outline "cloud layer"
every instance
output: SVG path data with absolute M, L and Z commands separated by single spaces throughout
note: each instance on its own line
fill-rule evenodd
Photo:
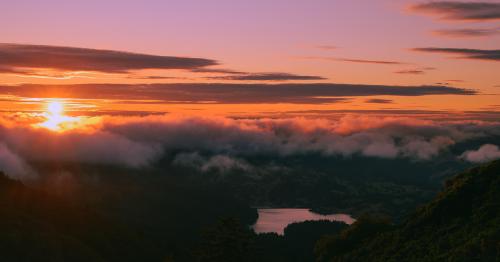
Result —
M 58 162 L 100 164 L 136 168 L 153 166 L 161 159 L 171 159 L 173 165 L 190 166 L 205 172 L 209 171 L 224 172 L 235 169 L 249 172 L 259 167 L 252 166 L 246 159 L 257 156 L 272 159 L 296 155 L 313 154 L 335 157 L 363 156 L 393 159 L 398 158 L 408 158 L 424 161 L 432 159 L 448 149 L 452 145 L 469 139 L 500 135 L 500 127 L 496 124 L 466 123 L 447 123 L 401 117 L 376 117 L 346 116 L 338 120 L 294 118 L 282 119 L 236 119 L 217 117 L 203 117 L 168 115 L 150 115 L 141 117 L 124 117 L 110 116 L 93 119 L 84 127 L 59 133 L 20 124 L 14 120 L 4 120 L 0 126 L 0 167 L 11 175 L 21 178 L 31 173 L 29 163 L 45 163 Z M 466 159 L 473 161 L 480 159 L 471 152 L 466 152 Z M 480 149 L 482 156 L 485 149 Z

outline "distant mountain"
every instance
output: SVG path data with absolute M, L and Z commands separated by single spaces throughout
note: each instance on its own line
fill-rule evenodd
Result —
M 467 171 L 446 182 L 444 190 L 431 202 L 417 210 L 399 226 L 393 226 L 381 219 L 365 218 L 359 219 L 356 223 L 339 234 L 326 237 L 317 243 L 315 252 L 319 261 L 500 261 L 500 160 Z

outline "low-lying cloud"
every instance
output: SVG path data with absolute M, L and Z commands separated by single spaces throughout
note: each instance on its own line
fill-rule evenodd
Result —
M 30 164 L 59 162 L 97 164 L 134 168 L 153 166 L 161 160 L 170 159 L 172 165 L 190 166 L 204 172 L 212 171 L 221 172 L 236 170 L 250 172 L 260 167 L 251 165 L 248 159 L 256 156 L 272 159 L 297 155 L 314 154 L 335 157 L 365 156 L 389 159 L 406 158 L 422 161 L 430 160 L 447 151 L 450 146 L 471 139 L 500 135 L 500 126 L 495 124 L 463 122 L 455 123 L 447 123 L 401 117 L 372 117 L 348 115 L 338 120 L 294 118 L 282 119 L 233 119 L 229 118 L 168 115 L 150 115 L 139 117 L 127 117 L 113 116 L 97 117 L 84 127 L 59 133 L 23 124 L 11 119 L 2 121 L 0 132 L 0 167 L 11 175 L 21 178 L 32 174 Z M 462 157 L 470 161 L 481 159 L 491 159 L 491 148 L 480 148 L 479 153 L 467 152 Z
M 498 159 L 500 159 L 500 150 L 498 146 L 491 144 L 486 144 L 482 146 L 477 150 L 466 151 L 461 157 L 462 158 L 470 162 L 478 163 L 482 163 Z
M 12 152 L 30 161 L 41 162 L 62 162 L 117 165 L 128 167 L 141 167 L 149 165 L 150 163 L 159 152 L 155 146 L 143 144 L 115 134 L 98 130 L 89 131 L 84 132 L 76 130 L 58 134 L 45 129 L 28 127 L 16 127 L 10 128 L 2 127 L 0 131 L 2 141 L 7 148 Z
M 2 143 L 0 143 L 0 170 L 5 174 L 10 177 L 24 180 L 33 178 L 35 176 L 35 172 L 31 168 L 24 160 L 14 153 L 10 151 L 8 147 Z
M 252 165 L 251 165 L 244 160 L 225 155 L 218 155 L 207 157 L 202 157 L 197 151 L 192 153 L 181 153 L 176 156 L 172 162 L 175 165 L 193 168 L 197 169 L 202 172 L 206 172 L 213 171 L 221 173 L 226 173 L 230 171 L 237 170 L 249 172 L 253 169 Z

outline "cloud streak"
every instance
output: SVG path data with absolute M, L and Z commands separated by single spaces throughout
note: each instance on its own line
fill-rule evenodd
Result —
M 176 84 L 147 84 L 143 85 L 111 84 L 87 84 L 65 85 L 34 85 L 0 86 L 0 92 L 21 97 L 36 98 L 79 98 L 86 99 L 151 100 L 163 101 L 165 103 L 221 103 L 225 104 L 246 103 L 332 103 L 344 101 L 348 96 L 370 96 L 383 95 L 406 96 L 443 95 L 475 95 L 476 91 L 468 89 L 445 86 L 401 86 L 313 83 L 252 84 L 222 83 L 180 83 Z
M 338 61 L 356 63 L 373 64 L 392 65 L 399 65 L 406 64 L 406 63 L 395 61 L 374 60 L 355 59 L 341 58 L 339 58 L 334 60 Z
M 490 50 L 478 49 L 456 48 L 446 48 L 428 47 L 423 48 L 415 48 L 411 49 L 412 51 L 432 53 L 446 54 L 459 55 L 455 58 L 468 59 L 480 60 L 495 61 L 500 61 L 500 50 Z
M 411 11 L 428 15 L 437 16 L 439 19 L 461 21 L 488 21 L 500 19 L 500 3 L 484 2 L 470 2 L 448 1 L 431 1 L 433 2 L 428 2 L 417 4 L 410 6 L 410 11 Z
M 433 34 L 437 36 L 447 37 L 454 38 L 469 38 L 486 37 L 490 36 L 499 35 L 500 34 L 500 30 L 498 28 L 490 29 L 467 28 L 463 28 L 461 29 L 446 29 L 436 30 L 432 31 Z
M 425 74 L 425 71 L 424 70 L 414 69 L 412 70 L 403 70 L 395 71 L 395 73 L 400 74 L 411 74 L 416 75 Z
M 151 69 L 194 69 L 218 64 L 215 60 L 200 58 L 165 56 L 143 54 L 110 50 L 106 50 L 58 46 L 38 45 L 10 44 L 0 44 L 0 67 L 14 68 L 47 68 L 65 71 L 93 71 L 109 73 L 125 73 L 132 70 Z
M 245 72 L 235 70 L 219 68 L 194 68 L 196 69 L 191 69 L 191 72 L 198 73 L 214 73 L 231 74 L 248 74 Z
M 320 60 L 333 61 L 343 62 L 354 63 L 364 64 L 383 65 L 404 65 L 408 63 L 398 61 L 378 60 L 361 59 L 347 58 L 326 57 L 319 57 L 313 56 L 315 57 L 304 57 L 304 59 Z
M 235 75 L 235 74 L 227 76 L 220 76 L 208 77 L 209 79 L 226 80 L 249 81 L 279 81 L 302 80 L 325 80 L 326 78 L 318 76 L 305 75 L 301 75 L 286 73 L 245 73 L 247 74 Z
M 316 48 L 319 49 L 323 50 L 330 51 L 338 49 L 338 47 L 333 45 L 317 45 Z
M 375 99 L 369 99 L 365 100 L 365 103 L 369 103 L 384 104 L 389 104 L 393 103 L 393 100 L 387 99 L 379 99 L 373 98 Z

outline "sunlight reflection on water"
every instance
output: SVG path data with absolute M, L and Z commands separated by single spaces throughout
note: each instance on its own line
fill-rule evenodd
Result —
M 252 226 L 256 233 L 274 232 L 279 234 L 283 234 L 284 228 L 288 225 L 295 222 L 302 222 L 308 220 L 325 220 L 345 222 L 347 224 L 351 224 L 356 220 L 347 214 L 340 214 L 322 215 L 314 213 L 304 208 L 267 208 L 265 209 L 258 209 L 259 218 L 258 218 L 257 222 Z

